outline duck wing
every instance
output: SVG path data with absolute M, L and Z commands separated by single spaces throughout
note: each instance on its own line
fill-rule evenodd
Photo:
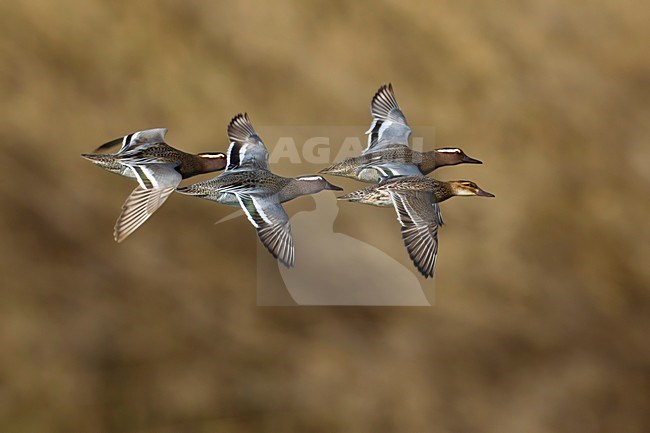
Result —
M 401 192 L 389 191 L 393 202 L 401 228 L 402 237 L 410 257 L 415 265 L 425 278 L 433 277 L 438 247 L 438 234 L 439 216 L 431 204 L 432 198 L 432 192 Z
M 147 220 L 166 200 L 181 182 L 182 176 L 177 172 L 172 164 L 132 165 L 131 167 L 139 183 L 122 206 L 122 211 L 114 227 L 114 238 L 117 242 L 121 242 L 125 239 Z
M 434 212 L 436 216 L 436 221 L 438 225 L 438 226 L 442 226 L 445 224 L 442 215 L 440 207 L 438 203 L 433 203 L 432 205 Z
M 164 138 L 167 132 L 167 128 L 158 128 L 141 131 L 138 131 L 120 138 L 112 140 L 98 147 L 95 151 L 103 151 L 111 148 L 121 143 L 121 147 L 118 153 L 129 152 L 144 146 L 165 143 Z
M 227 154 L 227 162 L 226 171 L 233 170 L 244 167 L 251 167 L 259 169 L 268 170 L 268 160 L 269 154 L 263 142 L 255 130 L 247 114 L 248 113 L 240 113 L 233 118 L 228 126 L 228 135 L 231 142 Z
M 256 229 L 261 242 L 273 256 L 286 266 L 291 268 L 294 264 L 294 247 L 290 229 L 290 225 L 289 218 L 279 201 L 279 197 L 277 194 L 261 196 L 257 195 L 240 194 L 236 194 L 238 200 L 242 209 L 247 216 L 249 220 Z
M 366 133 L 368 136 L 368 145 L 363 154 L 391 147 L 400 146 L 408 146 L 408 139 L 411 134 L 411 130 L 407 123 L 406 119 L 397 102 L 391 84 L 381 86 L 372 99 L 371 104 L 371 114 L 373 118 L 370 128 Z

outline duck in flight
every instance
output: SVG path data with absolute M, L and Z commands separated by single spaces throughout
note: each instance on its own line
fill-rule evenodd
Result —
M 314 194 L 324 190 L 343 190 L 318 175 L 301 176 L 294 178 L 282 177 L 271 172 L 268 167 L 268 151 L 253 126 L 247 114 L 237 114 L 228 125 L 228 135 L 231 143 L 227 153 L 227 164 L 225 172 L 212 179 L 176 189 L 181 193 L 213 201 L 230 206 L 240 207 L 256 230 L 259 238 L 262 243 L 272 255 L 287 267 L 292 267 L 295 261 L 294 246 L 291 234 L 289 218 L 281 204 L 300 196 Z
M 468 156 L 460 148 L 441 148 L 426 152 L 413 151 L 409 146 L 408 141 L 411 134 L 411 130 L 398 104 L 391 83 L 381 86 L 372 99 L 371 104 L 371 114 L 373 119 L 370 128 L 366 133 L 368 137 L 368 143 L 367 147 L 360 156 L 346 159 L 320 171 L 319 173 L 352 178 L 366 183 L 376 183 L 380 177 L 408 176 L 413 175 L 427 174 L 440 167 L 464 163 L 481 164 L 482 162 Z
M 383 180 L 378 184 L 342 196 L 338 199 L 378 206 L 385 206 L 385 204 L 376 204 L 376 200 L 392 204 L 397 214 L 397 218 L 401 225 L 402 238 L 411 259 L 422 275 L 426 278 L 433 277 L 438 248 L 438 228 L 440 224 L 440 218 L 436 210 L 431 204 L 436 204 L 455 196 L 471 196 L 494 197 L 491 193 L 484 191 L 473 182 L 464 180 L 447 182 L 439 181 L 423 175 L 416 176 L 401 176 Z
M 137 180 L 138 185 L 128 197 L 123 206 L 114 228 L 114 240 L 120 243 L 139 227 L 162 205 L 183 179 L 202 174 L 222 170 L 226 167 L 226 155 L 221 152 L 207 152 L 194 155 L 176 149 L 165 143 L 166 128 L 159 128 L 135 132 L 103 144 L 94 152 L 101 152 L 121 144 L 120 150 L 115 154 L 100 153 L 82 154 L 82 156 L 105 170 Z

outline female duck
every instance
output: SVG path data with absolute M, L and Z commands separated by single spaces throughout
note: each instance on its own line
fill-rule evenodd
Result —
M 387 199 L 394 207 L 401 225 L 402 238 L 412 261 L 425 278 L 433 276 L 438 247 L 437 233 L 440 222 L 440 217 L 432 203 L 438 203 L 455 196 L 471 196 L 494 197 L 494 195 L 481 189 L 473 182 L 464 180 L 447 182 L 440 181 L 421 175 L 415 176 L 398 177 L 382 181 L 379 185 L 375 185 L 339 197 L 339 199 L 378 206 L 383 206 Z

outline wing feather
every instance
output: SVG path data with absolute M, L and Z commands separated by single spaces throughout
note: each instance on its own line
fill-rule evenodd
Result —
M 278 195 L 259 196 L 242 194 L 236 194 L 242 208 L 249 220 L 256 229 L 261 242 L 273 256 L 286 266 L 291 268 L 294 264 L 294 247 L 290 229 L 290 224 L 288 216 L 280 204 Z
M 182 178 L 180 174 L 170 165 L 164 165 L 160 164 L 149 167 L 135 166 L 142 171 L 148 174 L 142 178 L 147 180 L 141 181 L 139 172 L 136 170 L 136 177 L 140 183 L 129 196 L 122 207 L 122 211 L 116 222 L 114 229 L 114 238 L 117 242 L 121 242 L 131 234 L 139 227 L 161 206 L 180 183 Z
M 368 136 L 368 145 L 363 153 L 367 153 L 394 146 L 408 146 L 408 139 L 411 134 L 411 130 L 407 123 L 406 119 L 399 106 L 395 97 L 391 83 L 381 86 L 372 99 L 371 104 L 371 112 L 373 120 L 369 129 L 366 133 Z
M 412 261 L 425 278 L 433 277 L 438 248 L 438 217 L 431 203 L 431 193 L 421 192 L 404 193 L 391 191 L 390 193 L 401 227 L 402 238 Z
M 227 154 L 227 171 L 238 169 L 244 167 L 252 167 L 267 170 L 269 153 L 260 137 L 255 130 L 247 114 L 243 113 L 235 116 L 231 121 L 228 127 L 228 135 L 231 142 Z

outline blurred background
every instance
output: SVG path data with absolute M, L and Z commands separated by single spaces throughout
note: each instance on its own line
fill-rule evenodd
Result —
M 650 9 L 634 1 L 600 1 L 576 5 L 558 0 L 497 3 L 390 1 L 370 5 L 338 1 L 292 2 L 118 1 L 0 2 L 0 169 L 0 432 L 375 432 L 379 431 L 500 432 L 647 432 L 650 428 L 650 327 L 650 203 L 650 57 L 648 53 Z M 435 126 L 435 147 L 460 147 L 485 165 L 442 168 L 435 176 L 442 179 L 473 179 L 497 199 L 454 199 L 442 205 L 447 224 L 441 231 L 433 308 L 257 307 L 255 274 L 257 237 L 244 217 L 214 226 L 230 209 L 176 194 L 136 233 L 119 246 L 112 239 L 113 224 L 134 182 L 100 170 L 78 155 L 134 130 L 165 126 L 169 144 L 190 152 L 226 150 L 225 125 L 238 111 L 248 111 L 269 143 L 277 141 L 276 132 L 296 126 L 361 125 L 369 125 L 369 100 L 381 83 L 391 81 L 411 125 Z M 413 270 L 403 247 L 393 211 L 341 204 L 334 230 L 370 242 Z M 285 159 L 272 168 L 285 175 L 318 171 L 319 165 L 294 166 Z M 306 197 L 285 206 L 290 214 L 315 207 Z M 361 184 L 331 177 L 348 191 Z

